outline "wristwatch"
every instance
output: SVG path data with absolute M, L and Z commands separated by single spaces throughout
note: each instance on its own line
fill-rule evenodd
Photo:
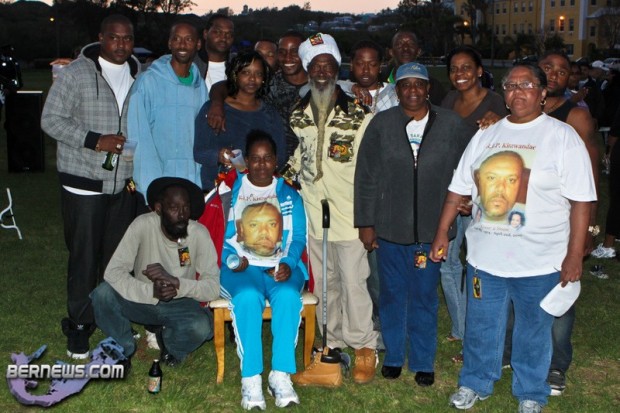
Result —
M 595 237 L 596 236 L 600 233 L 600 229 L 599 225 L 593 225 L 595 226 L 590 226 L 588 227 L 588 231 L 591 235 Z

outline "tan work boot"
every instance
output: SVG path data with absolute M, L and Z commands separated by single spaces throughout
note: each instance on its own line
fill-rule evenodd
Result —
M 291 376 L 291 380 L 297 385 L 302 386 L 317 386 L 334 388 L 342 385 L 343 377 L 340 363 L 326 363 L 321 361 L 321 354 L 316 354 L 313 359 L 312 363 L 302 372 L 299 372 Z M 329 349 L 327 346 L 324 350 L 324 354 L 329 353 Z
M 376 366 L 378 365 L 378 357 L 374 349 L 366 348 L 355 350 L 355 365 L 352 372 L 352 376 L 354 381 L 359 384 L 363 384 L 371 382 L 375 375 Z

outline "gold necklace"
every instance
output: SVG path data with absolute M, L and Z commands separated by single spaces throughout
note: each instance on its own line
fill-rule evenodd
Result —
M 372 92 L 370 89 L 368 90 L 372 97 L 372 101 L 373 101 L 372 106 L 370 110 L 373 115 L 376 114 L 377 108 L 377 98 L 382 87 L 383 87 L 383 83 L 381 82 L 377 82 L 377 86 L 375 95 L 373 96 L 372 96 Z

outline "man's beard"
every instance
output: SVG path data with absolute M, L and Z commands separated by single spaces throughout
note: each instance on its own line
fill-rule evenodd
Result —
M 327 117 L 326 116 L 329 112 L 332 100 L 336 87 L 336 78 L 328 79 L 327 83 L 320 85 L 310 77 L 308 84 L 310 85 L 312 105 L 316 108 L 319 115 Z
M 325 84 L 320 86 L 310 77 L 309 82 L 311 93 L 311 104 L 316 111 L 317 139 L 317 147 L 315 156 L 316 162 L 316 174 L 313 180 L 314 184 L 323 177 L 322 165 L 323 153 L 323 147 L 325 136 L 325 130 L 328 117 L 331 111 L 332 101 L 336 87 L 336 78 L 329 79 Z
M 166 233 L 173 238 L 181 239 L 182 238 L 186 238 L 188 234 L 187 230 L 188 226 L 188 220 L 180 221 L 175 224 L 171 222 L 166 216 L 163 212 L 161 215 L 161 224 Z

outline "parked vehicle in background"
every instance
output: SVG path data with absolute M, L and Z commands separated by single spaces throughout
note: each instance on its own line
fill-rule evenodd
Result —
M 603 61 L 604 64 L 608 67 L 612 69 L 620 70 L 620 58 L 614 57 L 616 58 L 608 58 Z

